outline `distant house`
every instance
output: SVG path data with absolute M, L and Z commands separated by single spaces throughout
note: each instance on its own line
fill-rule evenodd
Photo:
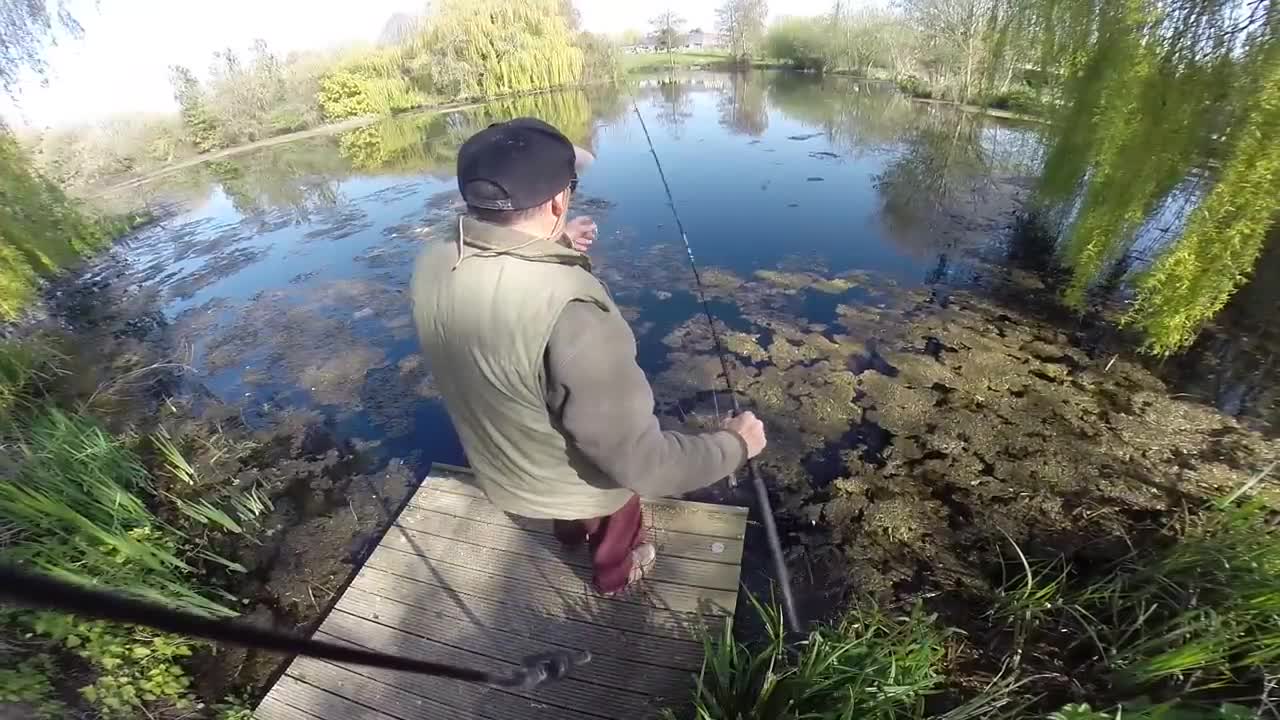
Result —
M 723 46 L 723 42 L 721 36 L 717 33 L 708 33 L 699 28 L 694 28 L 686 37 L 684 47 L 686 49 L 708 49 L 719 48 Z

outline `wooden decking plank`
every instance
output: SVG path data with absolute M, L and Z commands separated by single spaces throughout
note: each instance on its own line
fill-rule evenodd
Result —
M 436 465 L 315 633 L 324 640 L 408 657 L 498 672 L 514 669 L 523 658 L 555 649 L 589 650 L 594 659 L 565 679 L 533 690 L 501 689 L 416 674 L 296 658 L 254 712 L 258 720 L 425 720 L 463 718 L 482 720 L 639 720 L 658 717 L 663 708 L 686 708 L 701 663 L 705 633 L 718 633 L 735 608 L 747 510 L 673 500 L 644 501 L 644 511 L 660 555 L 658 567 L 635 591 L 607 599 L 589 588 L 591 562 L 585 549 L 566 549 L 554 538 L 551 521 L 510 516 L 488 502 L 467 469 Z
M 501 601 L 494 601 L 423 582 L 401 580 L 393 590 L 395 598 L 372 593 L 353 585 L 338 603 L 337 608 L 345 608 L 346 595 L 358 596 L 373 605 L 399 603 L 475 625 L 483 629 L 517 634 L 532 641 L 551 644 L 563 643 L 565 637 L 573 637 L 594 654 L 615 655 L 651 665 L 689 672 L 699 670 L 702 661 L 703 647 L 702 642 L 642 633 L 623 627 L 616 627 L 546 614 L 520 599 L 508 597 Z
M 550 536 L 553 532 L 552 521 L 519 517 L 500 511 L 486 500 L 466 497 L 450 493 L 427 494 L 413 497 L 405 513 L 421 510 L 444 513 L 482 523 L 510 529 L 518 529 Z M 713 535 L 688 533 L 651 526 L 650 533 L 662 556 L 737 565 L 742 561 L 743 543 L 741 537 L 718 537 Z
M 526 556 L 544 561 L 555 561 L 577 567 L 591 569 L 591 559 L 585 547 L 567 548 L 552 536 L 478 522 L 465 518 L 410 506 L 396 519 L 397 526 L 409 531 L 433 535 L 455 541 Z M 663 555 L 647 577 L 652 581 L 674 583 L 737 592 L 740 570 L 736 564 L 715 563 L 690 560 Z
M 643 502 L 647 518 L 655 528 L 695 534 L 736 539 L 743 539 L 744 521 L 747 514 L 746 509 L 667 499 L 650 499 Z M 477 488 L 469 487 L 467 493 L 457 492 L 457 486 L 442 486 L 429 477 L 413 495 L 411 502 L 431 507 L 430 502 L 447 500 L 447 496 L 478 501 L 496 513 L 504 512 L 490 503 Z
M 305 709 L 300 711 L 323 720 L 411 720 L 402 716 L 386 714 L 376 709 L 353 701 L 341 695 L 307 683 L 286 674 L 273 687 L 270 694 L 287 706 Z
M 687 643 L 700 642 L 705 632 L 719 632 L 723 625 L 723 618 L 659 610 L 591 595 L 574 595 L 539 586 L 532 586 L 517 582 L 502 584 L 476 581 L 466 576 L 484 571 L 437 564 L 428 573 L 410 558 L 396 565 L 379 557 L 366 564 L 352 586 L 373 594 L 395 599 L 406 598 L 405 583 L 422 583 L 431 587 L 423 592 L 461 608 L 472 596 L 496 603 L 521 603 L 533 613 L 553 618 L 562 618 L 623 630 L 628 633 L 673 638 Z M 390 558 L 391 562 L 406 557 L 396 552 Z M 436 591 L 442 587 L 449 588 L 442 595 Z
M 372 708 L 383 715 L 406 720 L 446 720 L 459 717 L 460 710 L 431 695 L 410 693 L 394 685 L 383 682 L 366 668 L 348 667 L 310 658 L 299 657 L 290 666 L 287 677 L 345 698 L 356 704 Z M 467 716 L 484 720 L 507 720 L 476 711 L 480 706 L 466 708 Z M 317 632 L 317 638 L 333 641 L 333 636 Z
M 344 614 L 512 663 L 519 663 L 525 658 L 554 649 L 586 650 L 592 653 L 594 659 L 573 676 L 585 682 L 655 695 L 670 695 L 673 688 L 686 689 L 691 674 L 687 671 L 637 662 L 627 657 L 628 645 L 594 646 L 567 632 L 555 641 L 531 640 L 519 634 L 492 627 L 478 626 L 443 613 L 392 602 L 366 594 L 348 594 L 339 605 L 336 622 L 350 623 Z M 448 606 L 447 600 L 440 605 Z
M 304 708 L 299 708 L 286 704 L 280 697 L 281 693 L 277 692 L 273 689 L 259 704 L 253 713 L 253 720 L 313 720 L 326 720 L 320 716 L 309 712 Z
M 398 552 L 418 557 L 420 567 L 426 564 L 422 559 L 465 567 L 485 568 L 495 576 L 520 579 L 526 582 L 584 595 L 591 594 L 589 573 L 566 565 L 558 561 L 544 561 L 469 544 L 451 542 L 444 538 L 398 529 L 388 533 L 374 553 Z M 737 591 L 705 589 L 671 583 L 646 581 L 640 589 L 626 595 L 620 600 L 681 612 L 720 615 L 732 614 L 736 605 Z
M 346 669 L 375 682 L 396 688 L 401 691 L 430 698 L 452 708 L 455 717 L 477 717 L 483 720 L 601 720 L 599 716 L 542 702 L 536 702 L 507 690 L 409 673 L 358 666 L 351 666 Z M 316 636 L 334 643 L 374 650 L 363 638 L 354 641 L 321 631 Z
M 515 669 L 516 663 L 503 661 L 470 649 L 408 633 L 345 613 L 334 613 L 320 630 L 326 635 L 390 651 L 404 656 L 496 672 L 505 672 Z M 628 720 L 652 713 L 651 699 L 640 693 L 587 682 L 576 672 L 570 677 L 529 691 L 504 689 L 499 692 L 566 709 L 582 709 L 589 714 L 614 720 Z M 609 698 L 608 707 L 597 707 L 604 696 Z M 381 678 L 374 670 L 369 675 Z

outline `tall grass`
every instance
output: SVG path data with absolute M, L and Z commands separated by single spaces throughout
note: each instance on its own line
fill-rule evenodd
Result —
M 734 641 L 730 622 L 719 638 L 705 638 L 705 658 L 690 716 L 696 720 L 866 720 L 935 717 L 957 720 L 989 716 L 1011 700 L 1010 684 L 998 681 L 970 701 L 938 715 L 928 715 L 926 699 L 944 689 L 951 634 L 918 606 L 901 616 L 873 607 L 853 607 L 838 623 L 819 626 L 798 642 L 790 645 L 778 607 L 766 607 L 751 599 L 766 628 L 765 640 L 754 648 Z M 682 716 L 669 710 L 665 717 L 672 720 Z
M 233 611 L 197 590 L 189 560 L 195 555 L 219 561 L 212 553 L 188 547 L 190 541 L 182 532 L 158 519 L 146 501 L 156 493 L 151 478 L 135 454 L 91 420 L 54 409 L 41 409 L 25 422 L 18 437 L 10 442 L 12 465 L 0 479 L 0 512 L 7 560 L 31 565 L 59 578 L 122 589 L 135 595 L 214 615 L 230 615 Z
M 1239 500 L 1240 492 L 1162 528 L 1161 539 L 1126 555 L 1088 578 L 1067 574 L 1065 562 L 1035 569 L 1023 559 L 1024 576 L 1015 579 L 1005 591 L 999 613 L 1009 621 L 1020 651 L 1024 639 L 1034 635 L 1073 638 L 1067 650 L 1093 655 L 1091 673 L 1101 679 L 1118 698 L 1175 693 L 1184 701 L 1256 701 L 1266 682 L 1280 677 L 1280 529 L 1273 521 L 1276 512 L 1260 499 Z

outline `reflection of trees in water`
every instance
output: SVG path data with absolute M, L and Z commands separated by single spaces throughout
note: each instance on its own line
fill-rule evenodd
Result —
M 1042 147 L 1039 135 L 1030 129 L 1004 126 L 987 118 L 938 105 L 921 105 L 901 130 L 896 140 L 897 151 L 874 180 L 883 202 L 883 219 L 893 241 L 915 253 L 931 253 L 954 244 L 958 235 L 974 230 L 985 232 L 993 220 L 992 213 L 1003 207 L 997 185 L 1033 171 Z
M 855 155 L 878 151 L 894 144 L 919 111 L 917 105 L 885 84 L 852 81 L 844 78 L 828 78 L 823 80 L 798 74 L 780 73 L 769 76 L 769 101 L 791 119 L 823 131 L 833 147 L 842 152 Z
M 196 184 L 206 196 L 212 185 L 219 185 L 243 216 L 264 219 L 272 212 L 286 212 L 296 222 L 309 222 L 317 211 L 339 204 L 338 183 L 353 176 L 383 173 L 452 176 L 458 148 L 466 138 L 490 124 L 520 116 L 536 116 L 556 126 L 577 143 L 592 148 L 597 120 L 614 121 L 627 110 L 616 88 L 554 92 L 490 102 L 478 107 L 450 113 L 418 113 L 404 115 L 331 136 L 292 141 L 198 166 L 176 182 Z
M 727 92 L 722 92 L 719 102 L 720 125 L 732 132 L 757 137 L 761 135 L 767 130 L 769 123 L 765 75 L 756 72 L 734 73 L 731 77 L 731 86 Z
M 588 147 L 592 146 L 595 123 L 598 119 L 614 120 L 626 110 L 615 88 L 595 89 L 590 93 L 579 90 L 544 93 L 490 102 L 478 107 L 451 113 L 422 113 L 405 115 L 344 133 L 339 138 L 339 148 L 355 168 L 364 171 L 422 172 L 449 175 L 453 173 L 457 149 L 469 136 L 493 123 L 525 116 L 537 117 L 557 127 L 575 142 Z
M 296 223 L 309 222 L 316 212 L 332 207 L 339 202 L 338 179 L 346 175 L 347 165 L 338 155 L 329 137 L 276 145 L 229 159 L 210 162 L 200 167 L 201 173 L 207 173 L 211 182 L 218 184 L 240 215 L 264 220 L 271 212 L 285 212 Z
M 658 108 L 657 119 L 667 129 L 670 136 L 677 140 L 682 137 L 685 124 L 693 116 L 691 88 L 688 83 L 673 76 L 657 81 L 658 99 Z
M 874 181 L 883 201 L 883 219 L 895 241 L 916 252 L 937 249 L 937 230 L 955 213 L 974 212 L 992 180 L 992 172 L 982 145 L 980 127 L 973 117 L 967 114 L 932 107 L 924 109 L 924 116 L 905 128 L 898 139 L 900 149 Z

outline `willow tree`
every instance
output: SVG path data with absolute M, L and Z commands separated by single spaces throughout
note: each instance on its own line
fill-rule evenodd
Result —
M 1057 80 L 1061 107 L 1038 191 L 1041 204 L 1059 219 L 1061 257 L 1074 273 L 1065 298 L 1073 306 L 1084 307 L 1091 289 L 1120 263 L 1137 259 L 1148 264 L 1137 278 L 1135 301 L 1124 320 L 1146 332 L 1146 351 L 1167 355 L 1185 347 L 1251 273 L 1280 200 L 1280 74 L 1280 7 L 1272 0 L 1044 0 L 1019 5 L 1020 21 L 1038 47 L 1043 72 Z
M 575 36 L 560 9 L 562 4 L 556 0 L 442 0 L 431 19 L 427 44 L 431 78 L 437 92 L 448 97 L 463 98 L 492 97 L 578 84 L 583 74 L 583 52 L 575 43 Z

